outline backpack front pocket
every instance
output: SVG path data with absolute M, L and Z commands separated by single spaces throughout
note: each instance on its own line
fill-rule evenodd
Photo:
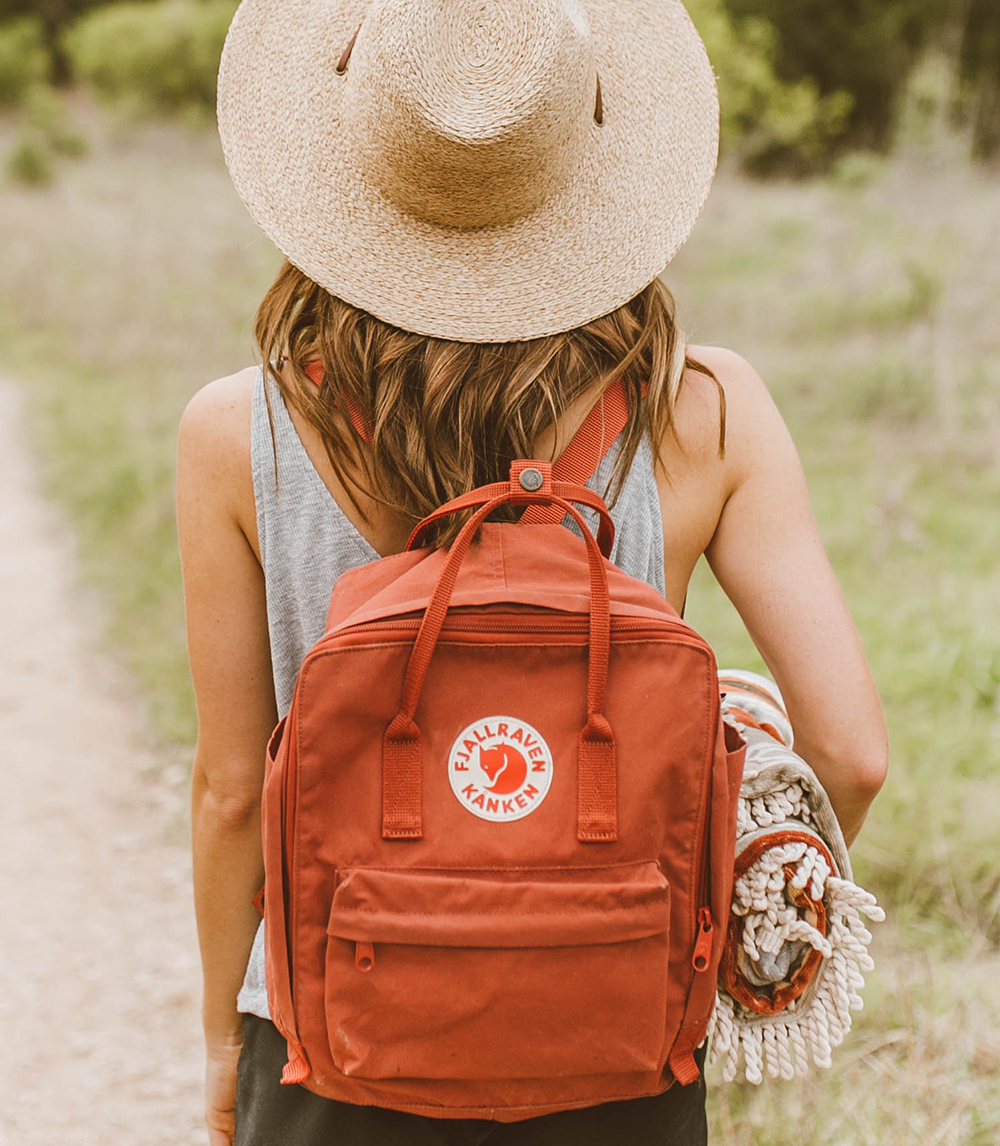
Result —
M 333 1060 L 343 1074 L 372 1079 L 397 1077 L 466 1080 L 549 1078 L 659 1071 L 664 1053 L 669 944 L 669 886 L 657 863 L 651 862 L 600 868 L 503 871 L 425 871 L 352 868 L 340 870 L 329 919 L 325 991 L 326 1018 Z

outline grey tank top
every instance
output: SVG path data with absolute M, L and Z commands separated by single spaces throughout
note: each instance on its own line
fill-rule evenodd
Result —
M 297 672 L 306 654 L 323 633 L 332 587 L 343 572 L 378 559 L 379 554 L 348 520 L 318 474 L 301 441 L 275 384 L 268 379 L 274 438 L 265 400 L 263 371 L 259 371 L 253 390 L 251 414 L 251 460 L 261 560 L 264 572 L 271 655 L 278 714 L 282 718 L 289 710 Z M 617 531 L 610 559 L 625 572 L 665 593 L 662 523 L 650 444 L 642 441 L 611 514 Z M 265 986 L 263 924 L 258 928 L 238 1003 L 239 1010 L 269 1019 Z M 616 441 L 587 486 L 604 496 L 620 446 Z M 583 508 L 584 518 L 596 529 L 596 512 Z M 579 534 L 577 524 L 567 517 L 565 524 Z

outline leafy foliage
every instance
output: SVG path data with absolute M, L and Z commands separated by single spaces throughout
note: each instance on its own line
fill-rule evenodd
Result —
M 851 144 L 882 149 L 890 144 L 895 113 L 908 75 L 920 49 L 958 0 L 836 0 L 725 0 L 734 18 L 765 18 L 777 31 L 778 47 L 775 58 L 777 74 L 788 81 L 813 80 L 820 93 L 848 92 L 854 98 L 849 120 Z M 991 6 L 996 0 L 984 0 Z
M 4 163 L 5 172 L 9 179 L 24 186 L 38 188 L 46 186 L 53 181 L 54 172 L 51 160 L 42 140 L 33 133 L 25 133 L 5 156 Z
M 68 80 L 68 68 L 60 43 L 60 35 L 68 24 L 84 12 L 108 1 L 106 0 L 0 0 L 0 25 L 15 17 L 29 16 L 36 20 L 41 28 L 44 42 L 52 63 L 53 78 L 58 84 Z
M 45 45 L 42 23 L 37 17 L 25 16 L 0 24 L 0 106 L 18 104 L 32 88 L 47 81 L 50 70 L 50 57 Z
M 0 0 L 0 23 L 15 17 L 30 15 L 35 17 L 45 26 L 61 27 L 66 25 L 86 10 L 91 9 L 107 2 L 107 0 Z
M 158 0 L 155 4 L 130 1 L 101 8 L 81 18 L 68 33 L 65 43 L 75 75 L 87 81 L 106 99 L 131 106 L 138 111 L 173 111 L 183 108 L 214 109 L 218 64 L 226 32 L 236 6 L 233 0 Z
M 854 102 L 849 94 L 837 91 L 823 95 L 810 77 L 787 81 L 777 76 L 774 65 L 780 47 L 774 26 L 756 14 L 733 18 L 721 0 L 689 0 L 688 7 L 693 19 L 705 41 L 719 81 L 724 146 L 733 147 L 747 166 L 760 172 L 778 167 L 804 172 L 815 169 L 835 139 L 844 131 Z

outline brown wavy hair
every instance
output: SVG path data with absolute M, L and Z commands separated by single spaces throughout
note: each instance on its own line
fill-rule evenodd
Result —
M 613 506 L 644 434 L 649 438 L 659 465 L 663 466 L 660 445 L 667 433 L 676 434 L 673 415 L 685 368 L 695 369 L 715 381 L 720 400 L 719 455 L 725 446 L 725 394 L 714 373 L 688 356 L 670 291 L 657 279 L 619 309 L 573 330 L 527 341 L 503 343 L 466 343 L 421 335 L 397 328 L 332 295 L 287 261 L 258 308 L 254 332 L 261 358 L 284 398 L 319 432 L 332 468 L 363 521 L 369 520 L 357 496 L 359 492 L 416 524 L 441 504 L 480 485 L 506 479 L 512 459 L 532 457 L 534 441 L 588 388 L 623 379 L 631 413 L 605 498 Z M 372 430 L 370 444 L 364 444 L 342 411 L 354 404 Z M 449 544 L 465 516 L 451 519 L 434 535 L 437 545 Z M 325 364 L 325 384 L 318 388 L 305 373 L 306 364 L 317 358 Z

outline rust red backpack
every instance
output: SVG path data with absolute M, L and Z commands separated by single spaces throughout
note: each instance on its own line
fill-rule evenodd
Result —
M 517 1120 L 558 1110 L 656 1093 L 699 1077 L 693 1052 L 704 1036 L 713 1005 L 731 889 L 742 740 L 721 721 L 715 662 L 709 647 L 655 590 L 609 563 L 614 527 L 601 499 L 582 484 L 628 417 L 620 387 L 586 423 L 558 464 L 515 461 L 509 478 L 447 503 L 417 527 L 406 551 L 345 573 L 333 589 L 325 634 L 303 660 L 290 710 L 269 744 L 263 804 L 267 991 L 272 1018 L 289 1044 L 284 1080 L 328 1097 L 436 1116 Z M 420 546 L 428 526 L 452 512 L 476 509 L 448 551 Z M 518 523 L 490 523 L 486 518 L 503 505 L 527 506 Z M 593 537 L 576 505 L 596 510 L 600 527 Z M 560 523 L 567 512 L 582 526 L 583 540 Z

